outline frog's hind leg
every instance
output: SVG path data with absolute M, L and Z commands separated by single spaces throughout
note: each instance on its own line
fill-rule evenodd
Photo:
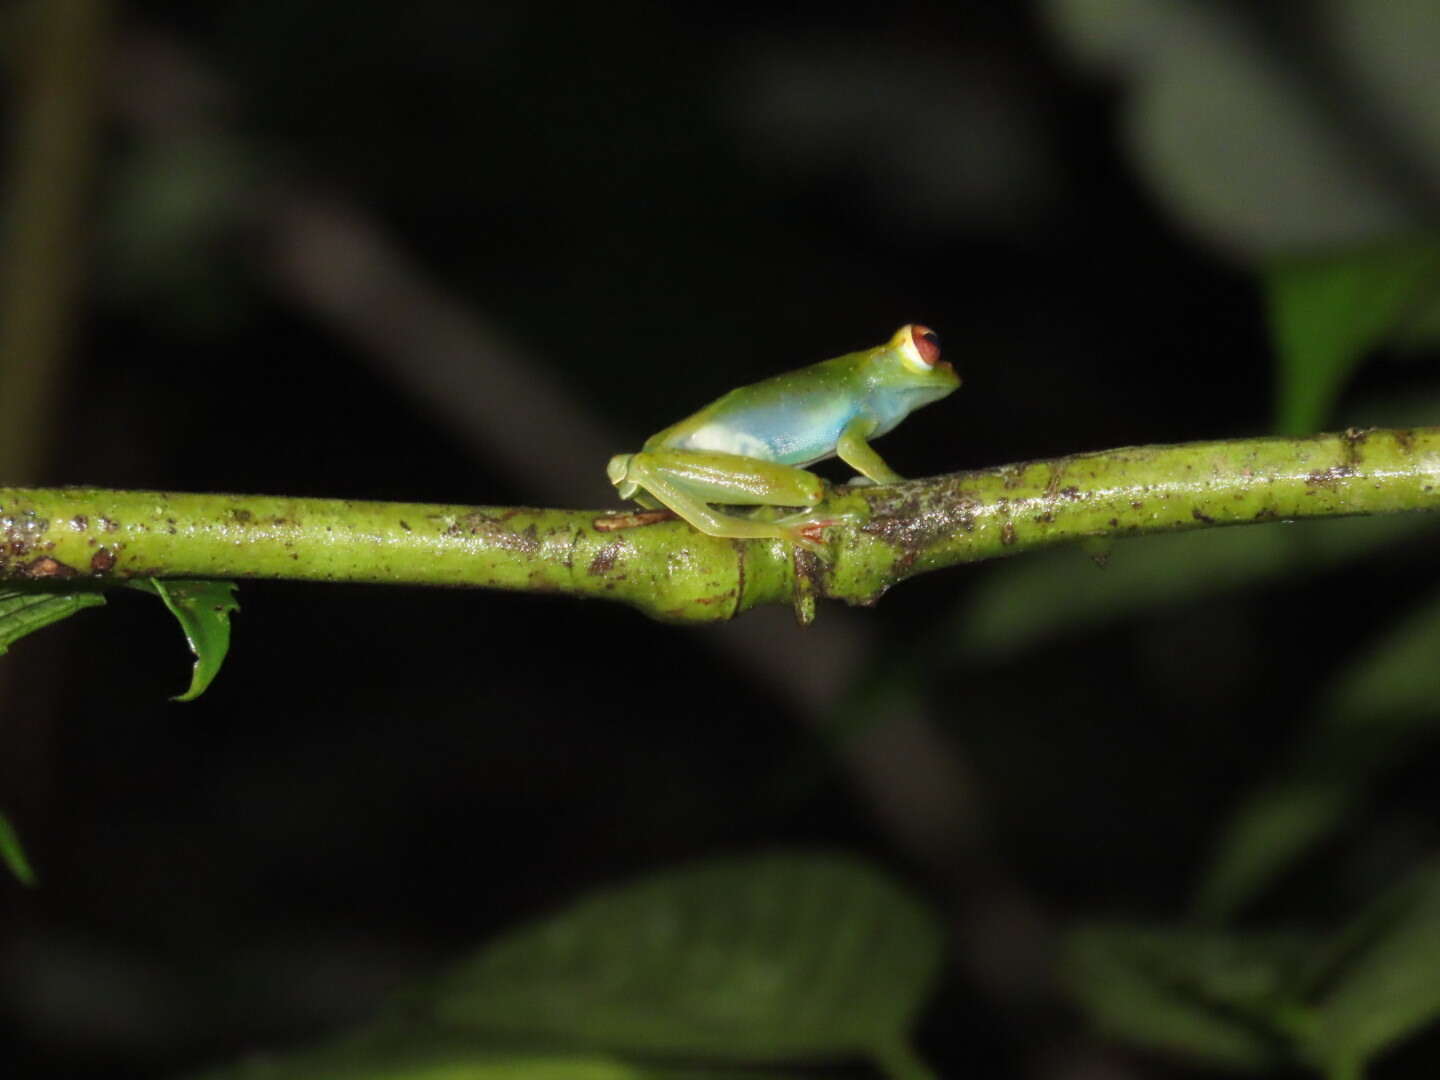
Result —
M 787 529 L 778 522 L 769 522 L 723 513 L 689 492 L 682 483 L 675 482 L 662 470 L 651 471 L 645 468 L 643 462 L 636 461 L 631 464 L 630 478 L 661 504 L 673 511 L 700 531 L 709 535 L 728 538 L 787 538 Z
M 774 516 L 742 516 L 717 510 L 712 504 L 770 507 L 815 507 L 824 497 L 824 483 L 818 476 L 801 469 L 713 451 L 667 451 L 662 454 L 643 452 L 631 455 L 625 465 L 623 482 L 657 500 L 706 534 L 728 538 L 773 538 L 817 547 L 817 538 L 800 530 L 820 524 L 820 520 L 803 512 L 777 521 Z

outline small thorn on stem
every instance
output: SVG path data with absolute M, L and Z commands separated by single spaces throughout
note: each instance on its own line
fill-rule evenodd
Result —
M 592 526 L 598 531 L 608 532 L 650 525 L 677 518 L 676 514 L 668 509 L 659 509 L 623 512 L 595 519 Z

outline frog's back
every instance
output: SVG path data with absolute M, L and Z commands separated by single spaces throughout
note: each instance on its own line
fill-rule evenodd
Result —
M 805 465 L 833 456 L 839 435 L 862 408 L 855 389 L 856 355 L 839 357 L 732 390 L 693 415 L 651 437 L 645 444 L 645 450 L 682 449 L 716 451 L 790 465 Z

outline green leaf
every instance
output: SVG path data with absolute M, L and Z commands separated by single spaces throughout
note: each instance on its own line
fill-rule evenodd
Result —
M 1365 1062 L 1386 1048 L 1440 1018 L 1440 867 L 1432 865 L 1421 871 L 1398 890 L 1382 898 L 1343 934 L 1338 944 L 1338 961 L 1332 961 L 1317 1002 L 1307 1050 L 1312 1060 L 1325 1064 L 1333 1075 L 1358 1075 Z
M 104 605 L 104 595 L 97 591 L 60 591 L 48 587 L 43 589 L 0 589 L 0 654 L 4 654 L 14 642 L 27 635 L 70 616 L 83 608 Z
M 929 912 L 878 872 L 851 858 L 834 855 L 781 853 L 704 862 L 596 893 L 556 915 L 500 939 L 419 996 L 414 1004 L 429 1023 L 496 1034 L 555 1038 L 572 1045 L 649 1055 L 672 1054 L 718 1062 L 823 1061 L 867 1056 L 892 1063 L 906 1058 L 901 1048 L 941 963 L 941 933 Z
M 1226 825 L 1210 861 L 1204 869 L 1192 903 L 1197 916 L 1208 921 L 1225 921 L 1251 901 L 1341 824 L 1358 797 L 1354 784 L 1369 777 L 1356 777 L 1354 783 L 1337 782 L 1334 777 L 1312 776 L 1308 762 L 1292 769 L 1290 774 L 1248 796 Z
M 1211 919 L 1229 918 L 1342 823 L 1376 776 L 1396 761 L 1419 738 L 1433 733 L 1440 709 L 1440 615 L 1440 594 L 1435 595 L 1331 680 L 1323 695 L 1320 719 L 1280 777 L 1255 792 L 1241 804 L 1222 833 L 1195 895 L 1198 914 Z
M 158 595 L 179 622 L 192 652 L 196 657 L 189 689 L 171 700 L 190 701 L 200 696 L 218 673 L 228 652 L 230 640 L 230 614 L 240 608 L 233 594 L 236 587 L 234 582 L 210 580 L 169 580 L 153 579 L 128 582 L 131 587 Z
M 1230 1068 L 1264 1071 L 1290 1059 L 1290 1032 L 1296 1007 L 1293 992 L 1309 946 L 1304 939 L 1289 935 L 1246 936 L 1189 930 L 1146 929 L 1123 926 L 1092 926 L 1073 931 L 1066 945 L 1061 974 L 1074 995 L 1103 1031 L 1125 1041 Z
M 0 858 L 20 882 L 27 886 L 35 886 L 38 880 L 22 846 L 18 833 L 8 818 L 0 812 Z
M 1440 281 L 1440 242 L 1431 236 L 1333 255 L 1272 261 L 1265 275 L 1272 337 L 1277 356 L 1279 380 L 1277 428 L 1283 434 L 1302 435 L 1318 430 L 1327 420 L 1342 387 L 1357 364 L 1374 348 L 1405 334 L 1407 324 L 1435 305 Z

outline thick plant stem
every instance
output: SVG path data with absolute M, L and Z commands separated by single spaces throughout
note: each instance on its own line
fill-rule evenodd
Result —
M 736 542 L 700 535 L 683 522 L 601 512 L 97 490 L 0 488 L 0 579 L 102 587 L 133 576 L 267 578 L 496 588 L 617 599 L 658 618 L 689 622 L 717 621 L 764 603 L 791 604 L 798 594 L 871 604 L 889 587 L 921 572 L 1079 540 L 1299 519 L 1440 509 L 1440 427 L 1128 448 L 979 470 L 888 486 L 836 490 L 828 505 L 855 514 L 855 523 L 831 528 L 823 559 L 773 541 Z
M 1220 526 L 1440 509 L 1440 427 L 1396 430 L 1366 429 L 1296 438 L 1263 438 L 1124 448 L 961 473 L 878 490 L 867 496 L 872 518 L 857 531 L 889 541 L 897 557 L 888 575 L 875 566 L 839 560 L 830 595 L 857 596 L 876 578 L 899 580 L 930 569 L 1083 540 L 1104 540 Z

